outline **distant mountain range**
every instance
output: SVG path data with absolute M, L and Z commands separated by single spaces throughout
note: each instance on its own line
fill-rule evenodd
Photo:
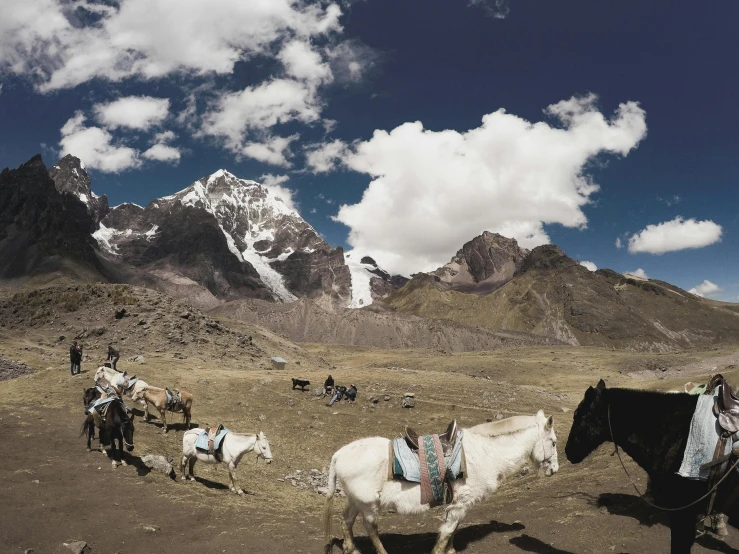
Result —
M 48 170 L 38 155 L 17 169 L 0 172 L 0 279 L 5 282 L 34 283 L 49 281 L 60 275 L 84 281 L 96 280 L 143 285 L 180 297 L 201 308 L 217 308 L 219 315 L 250 320 L 300 340 L 326 340 L 381 347 L 419 345 L 436 348 L 477 349 L 512 340 L 535 345 L 541 336 L 549 342 L 660 351 L 735 340 L 739 335 L 739 305 L 706 300 L 667 283 L 602 269 L 592 273 L 552 244 L 528 251 L 509 238 L 485 232 L 463 245 L 447 264 L 432 272 L 415 274 L 410 280 L 384 272 L 370 256 L 331 247 L 274 189 L 221 170 L 200 179 L 174 195 L 153 200 L 145 208 L 128 202 L 111 208 L 106 197 L 94 194 L 83 162 L 68 155 Z M 350 316 L 349 308 L 364 308 Z
M 357 258 L 327 244 L 297 212 L 286 204 L 271 187 L 237 177 L 222 169 L 173 195 L 153 200 L 145 208 L 129 202 L 110 208 L 106 197 L 93 193 L 90 178 L 82 161 L 69 154 L 47 171 L 39 155 L 15 170 L 4 170 L 0 179 L 0 199 L 7 199 L 0 207 L 0 278 L 38 277 L 58 273 L 75 277 L 145 285 L 190 300 L 205 309 L 238 298 L 256 298 L 287 303 L 304 296 L 326 306 L 361 307 L 389 293 L 408 280 L 382 271 L 370 257 Z

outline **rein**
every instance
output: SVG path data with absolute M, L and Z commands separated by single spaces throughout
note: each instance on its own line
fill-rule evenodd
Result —
M 739 458 L 734 463 L 708 492 L 694 501 L 686 505 L 679 508 L 668 508 L 656 505 L 645 498 L 644 494 L 640 492 L 630 475 L 623 461 L 617 444 L 614 437 L 611 424 L 610 405 L 609 401 L 607 414 L 610 436 L 615 448 L 614 452 L 617 456 L 625 473 L 639 497 L 647 504 L 657 509 L 668 512 L 676 512 L 684 510 L 693 506 L 705 500 L 709 497 L 717 490 L 719 485 L 726 479 L 739 464 Z

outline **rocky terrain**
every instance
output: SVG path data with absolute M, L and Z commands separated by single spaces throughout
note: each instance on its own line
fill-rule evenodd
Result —
M 313 302 L 303 300 L 289 304 L 278 305 L 254 300 L 244 300 L 221 305 L 209 312 L 213 315 L 257 324 L 288 337 L 293 341 L 300 342 L 370 346 L 393 349 L 404 348 L 428 348 L 443 352 L 481 351 L 495 349 L 505 345 L 527 345 L 562 344 L 560 340 L 540 335 L 511 331 L 489 329 L 456 323 L 448 320 L 420 317 L 364 308 L 360 310 L 344 309 L 327 310 Z
M 618 348 L 659 351 L 732 341 L 739 333 L 739 316 L 735 305 L 706 300 L 665 282 L 626 276 L 605 268 L 592 273 L 552 244 L 535 248 L 519 261 L 517 251 L 512 255 L 509 267 L 518 266 L 513 275 L 490 294 L 483 296 L 459 292 L 437 275 L 417 275 L 406 285 L 386 298 L 385 303 L 390 309 L 427 318 L 445 319 L 471 326 L 520 331 L 554 338 L 575 345 L 599 345 Z

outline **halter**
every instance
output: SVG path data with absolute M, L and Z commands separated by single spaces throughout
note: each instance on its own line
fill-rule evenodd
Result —
M 615 448 L 614 452 L 617 456 L 625 473 L 637 494 L 644 502 L 657 509 L 668 512 L 675 512 L 684 510 L 693 506 L 703 501 L 713 494 L 717 490 L 719 485 L 728 477 L 739 464 L 739 459 L 730 467 L 716 484 L 705 494 L 696 500 L 686 505 L 679 508 L 667 508 L 656 505 L 646 499 L 643 493 L 641 493 L 628 472 L 620 454 L 619 448 L 614 438 L 611 423 L 610 401 L 608 407 L 607 414 L 610 436 Z
M 543 458 L 540 465 L 547 463 L 551 464 L 551 459 L 555 456 L 556 452 L 556 447 L 552 446 L 552 452 L 547 458 L 546 454 L 545 441 L 541 429 L 537 423 L 537 427 L 542 446 L 542 450 Z
M 266 461 L 267 459 L 261 446 L 259 443 L 260 439 L 259 440 L 259 435 L 255 435 L 255 444 L 253 450 L 257 452 L 257 459 L 256 457 L 257 463 L 260 456 Z

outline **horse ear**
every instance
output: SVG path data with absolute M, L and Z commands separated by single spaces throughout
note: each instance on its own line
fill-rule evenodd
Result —
M 600 379 L 596 387 L 597 389 L 602 391 L 603 390 L 606 388 L 606 385 L 603 379 Z
M 553 424 L 553 416 L 550 416 L 547 420 L 546 429 L 548 430 L 552 428 Z

